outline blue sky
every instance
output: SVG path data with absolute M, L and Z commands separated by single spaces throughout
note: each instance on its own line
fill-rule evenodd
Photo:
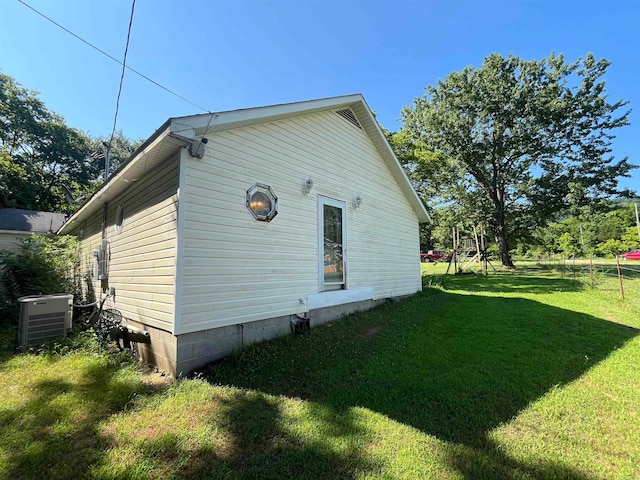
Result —
M 207 110 L 218 111 L 362 92 L 381 123 L 390 130 L 398 129 L 400 109 L 424 93 L 424 87 L 468 65 L 479 66 L 485 56 L 495 52 L 539 60 L 554 51 L 572 60 L 591 52 L 612 62 L 606 81 L 610 100 L 630 99 L 632 125 L 616 132 L 614 154 L 640 165 L 640 0 L 593 1 L 589 0 L 463 1 L 249 0 L 205 1 L 137 0 L 127 62 L 129 66 Z M 49 109 L 63 116 L 69 125 L 93 135 L 111 134 L 121 67 L 16 1 L 0 0 L 0 69 L 27 88 L 38 91 Z M 118 59 L 122 58 L 131 8 L 130 0 L 25 0 L 28 4 Z M 147 137 L 169 117 L 203 112 L 127 70 L 117 124 L 130 138 Z M 640 170 L 621 184 L 640 192 Z

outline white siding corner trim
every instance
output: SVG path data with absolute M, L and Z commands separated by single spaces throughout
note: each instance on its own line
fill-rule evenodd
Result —
M 351 303 L 368 300 L 372 300 L 374 297 L 374 291 L 372 287 L 366 287 L 357 289 L 329 291 L 317 293 L 310 293 L 308 296 L 308 306 L 309 310 Z
M 178 202 L 177 224 L 176 259 L 175 281 L 174 285 L 175 291 L 173 334 L 176 335 L 180 334 L 182 329 L 181 321 L 182 311 L 182 286 L 183 266 L 184 244 L 185 220 L 186 175 L 187 149 L 183 147 L 180 149 L 179 166 Z

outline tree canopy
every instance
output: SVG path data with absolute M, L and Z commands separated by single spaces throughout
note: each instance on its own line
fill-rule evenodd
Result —
M 562 55 L 553 54 L 542 60 L 524 60 L 512 55 L 505 57 L 494 53 L 486 58 L 480 68 L 468 67 L 441 80 L 402 111 L 403 128 L 396 138 L 396 148 L 418 187 L 427 185 L 428 193 L 446 203 L 467 206 L 467 210 L 487 220 L 496 240 L 503 266 L 514 267 L 509 251 L 509 236 L 516 230 L 544 224 L 559 212 L 596 203 L 613 196 L 623 196 L 631 193 L 618 188 L 618 179 L 635 168 L 626 158 L 616 161 L 611 154 L 612 130 L 627 125 L 629 111 L 622 111 L 627 101 L 607 102 L 604 77 L 610 64 L 606 59 L 596 60 L 591 54 L 568 64 Z
M 61 117 L 48 110 L 35 92 L 23 88 L 10 76 L 0 73 L 0 208 L 12 207 L 45 211 L 71 212 L 78 206 L 73 200 L 87 197 L 103 180 L 105 138 L 91 138 L 79 130 L 69 127 Z M 113 137 L 111 157 L 113 170 L 130 155 L 141 142 L 129 140 L 121 131 Z
M 541 253 L 562 253 L 568 257 L 594 254 L 598 256 L 608 256 L 623 253 L 640 247 L 640 237 L 636 223 L 635 210 L 635 205 L 629 201 L 610 202 L 608 211 L 594 212 L 585 209 L 535 231 L 533 241 L 527 246 L 520 246 L 521 252 L 528 249 Z

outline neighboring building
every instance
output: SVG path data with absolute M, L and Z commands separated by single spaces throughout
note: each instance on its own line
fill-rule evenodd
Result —
M 142 358 L 173 375 L 186 374 L 249 343 L 291 333 L 291 322 L 299 315 L 309 317 L 313 326 L 353 311 L 367 309 L 389 298 L 414 294 L 421 289 L 419 223 L 430 219 L 361 94 L 311 101 L 168 119 L 63 226 L 59 233 L 80 236 L 84 272 L 93 271 L 94 257 L 103 260 L 94 277 L 98 295 L 115 288 L 116 306 L 130 323 L 150 331 L 151 345 L 141 345 Z
M 12 208 L 4 208 L 0 210 L 0 250 L 16 250 L 19 245 L 19 240 L 26 238 L 33 234 L 40 234 L 55 233 L 63 224 L 66 218 L 65 214 L 45 212 Z

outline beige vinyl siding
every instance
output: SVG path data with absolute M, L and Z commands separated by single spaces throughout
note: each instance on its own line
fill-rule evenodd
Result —
M 167 330 L 173 332 L 176 264 L 178 163 L 177 155 L 145 174 L 120 195 L 108 200 L 106 238 L 110 241 L 111 253 L 108 286 L 116 289 L 116 298 L 110 305 L 120 310 L 127 319 Z M 84 271 L 91 272 L 93 268 L 92 252 L 99 246 L 101 239 L 102 211 L 95 214 L 83 224 L 82 258 Z M 122 202 L 125 212 L 122 231 L 118 233 L 115 224 L 117 209 Z M 95 284 L 96 294 L 100 297 L 100 285 Z
M 318 195 L 345 201 L 347 213 L 347 285 L 349 289 L 373 286 L 375 299 L 414 293 L 420 289 L 418 218 L 366 133 L 335 113 L 329 111 L 220 132 L 209 136 L 205 157 L 201 160 L 190 158 L 186 165 L 185 217 L 183 245 L 181 333 L 220 326 L 304 312 L 308 309 L 300 300 L 319 290 L 318 225 Z M 279 213 L 271 223 L 255 222 L 245 207 L 245 191 L 256 182 L 270 185 L 278 197 Z M 314 185 L 309 195 L 302 194 L 302 186 L 308 177 L 313 177 Z M 362 206 L 355 210 L 351 203 L 358 194 L 362 197 Z
M 70 234 L 77 236 L 79 240 L 80 270 L 84 278 L 83 279 L 82 289 L 85 296 L 84 301 L 88 301 L 94 298 L 101 299 L 100 281 L 93 279 L 93 272 L 94 262 L 92 254 L 93 250 L 97 248 L 101 240 L 101 235 L 102 213 L 96 213 L 88 218 L 83 222 L 74 226 Z M 74 299 L 75 302 L 79 302 L 79 299 Z

